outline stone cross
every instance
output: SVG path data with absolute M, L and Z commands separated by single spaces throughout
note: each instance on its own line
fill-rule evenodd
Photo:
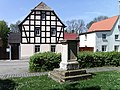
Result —
M 60 70 L 74 70 L 79 69 L 79 63 L 77 62 L 77 58 L 78 44 L 79 40 L 63 40 L 61 41 L 62 45 L 62 61 L 60 63 Z

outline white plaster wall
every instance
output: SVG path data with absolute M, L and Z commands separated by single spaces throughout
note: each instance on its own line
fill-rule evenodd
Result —
M 22 59 L 27 58 L 28 58 L 34 54 L 35 54 L 35 45 L 40 45 L 40 52 L 44 52 L 51 51 L 51 45 L 55 45 L 55 44 L 21 44 L 21 53 L 20 54 Z M 62 53 L 62 44 L 56 44 L 56 48 L 56 53 Z
M 108 44 L 110 44 L 109 40 L 110 32 L 96 32 L 96 51 L 98 48 L 98 51 L 102 51 L 102 45 L 107 45 L 107 51 L 109 51 L 109 47 Z M 102 34 L 106 34 L 107 35 L 106 40 L 103 40 L 102 38 Z
M 45 52 L 50 51 L 50 44 L 41 44 L 40 47 L 40 52 Z
M 58 53 L 62 53 L 62 44 L 57 44 L 56 47 L 56 52 Z
M 27 58 L 28 58 L 32 55 L 34 54 L 34 45 L 32 44 L 21 44 L 21 57 L 22 59 Z
M 62 44 L 41 44 L 40 47 L 40 52 L 44 52 L 51 51 L 51 45 L 56 45 L 56 53 L 61 53 L 62 51 Z
M 90 47 L 94 47 L 94 51 L 96 47 L 95 48 L 96 44 L 96 40 L 95 36 L 96 38 L 96 33 L 88 33 L 87 35 L 87 39 L 85 39 L 85 33 L 84 35 L 80 35 L 80 47 L 86 47 L 84 46 Z

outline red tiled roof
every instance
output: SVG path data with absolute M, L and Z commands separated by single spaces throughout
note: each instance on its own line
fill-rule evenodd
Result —
M 89 28 L 88 32 L 99 31 L 108 31 L 112 30 L 112 29 L 118 18 L 118 16 L 116 16 L 109 18 L 95 23 L 94 22 L 90 28 Z
M 78 35 L 74 33 L 64 33 L 64 39 L 68 39 L 68 40 L 72 39 L 73 40 L 78 38 Z

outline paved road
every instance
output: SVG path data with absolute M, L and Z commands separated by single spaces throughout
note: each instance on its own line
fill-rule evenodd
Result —
M 29 64 L 28 60 L 10 60 L 12 61 L 8 60 L 0 60 L 0 78 L 5 79 L 3 78 L 18 77 L 24 77 L 33 76 L 46 75 L 47 73 L 48 72 L 44 72 L 40 73 L 42 72 L 36 73 L 30 73 L 28 69 L 29 65 Z M 109 71 L 115 70 L 119 70 L 120 72 L 120 67 L 99 67 L 95 68 L 92 68 L 86 69 L 88 73 L 89 72 L 91 73 L 94 72 Z
M 28 67 L 29 65 L 28 60 L 16 60 L 12 61 L 11 59 L 11 61 L 7 60 L 6 62 L 5 60 L 3 61 L 4 60 L 0 61 L 0 74 L 8 74 L 19 73 L 17 74 L 22 73 L 28 73 Z
M 16 77 L 21 77 L 36 76 L 43 75 L 47 74 L 47 72 L 41 73 L 30 73 L 28 69 L 29 65 L 29 64 L 28 60 L 10 60 L 12 61 L 8 60 L 0 60 L 0 78 L 4 79 L 2 78 Z

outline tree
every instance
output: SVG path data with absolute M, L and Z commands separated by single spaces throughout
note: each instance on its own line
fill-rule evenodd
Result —
M 19 32 L 20 32 L 18 25 L 19 25 L 21 21 L 17 21 L 16 24 L 11 24 L 10 27 L 10 31 L 12 32 L 16 32 L 14 33 Z
M 89 29 L 92 24 L 99 21 L 104 20 L 109 18 L 106 16 L 99 16 L 95 18 L 86 25 L 87 28 Z
M 8 44 L 8 37 L 9 31 L 10 31 L 6 22 L 4 21 L 0 21 L 0 37 L 2 40 L 3 45 L 5 48 Z
M 79 20 L 74 19 L 72 20 L 68 21 L 70 20 L 66 21 L 67 26 L 66 29 L 68 32 L 77 33 L 78 34 L 86 31 L 85 25 L 83 20 L 79 19 Z

